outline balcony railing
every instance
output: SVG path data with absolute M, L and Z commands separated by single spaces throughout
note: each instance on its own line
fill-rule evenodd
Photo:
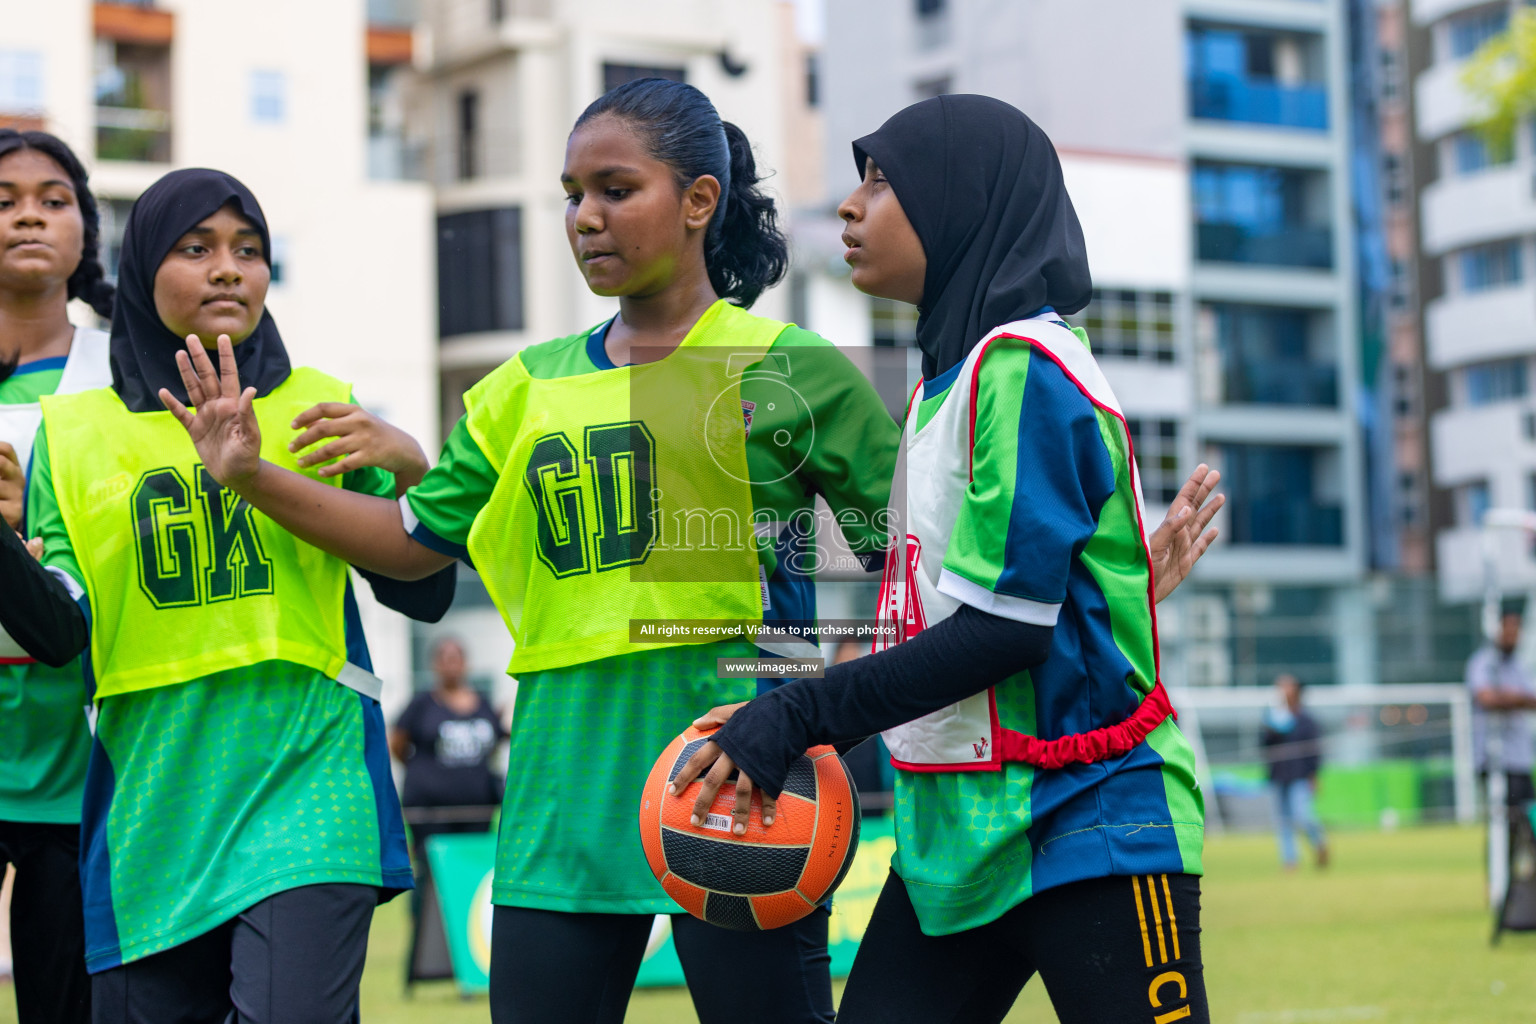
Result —
M 1243 359 L 1224 366 L 1221 378 L 1223 392 L 1219 399 L 1226 403 L 1239 403 L 1332 407 L 1338 404 L 1338 377 L 1337 366 L 1275 359 Z
M 1191 116 L 1197 118 L 1325 131 L 1328 127 L 1327 90 L 1322 86 L 1288 86 L 1228 76 L 1194 76 L 1190 81 Z
M 1203 261 L 1243 263 L 1278 266 L 1329 269 L 1333 262 L 1333 239 L 1330 227 L 1289 227 L 1274 229 L 1259 229 L 1238 223 L 1197 223 L 1197 258 Z
M 164 163 L 170 161 L 171 121 L 169 113 L 161 110 L 129 107 L 99 106 L 95 109 L 97 159 Z

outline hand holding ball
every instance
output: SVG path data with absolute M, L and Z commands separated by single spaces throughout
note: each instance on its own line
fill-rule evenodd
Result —
M 695 780 L 678 796 L 668 792 L 671 781 L 710 735 L 692 726 L 663 750 L 647 780 L 639 808 L 642 841 L 651 869 L 671 897 L 692 915 L 715 925 L 741 930 L 778 928 L 803 918 L 829 897 L 846 874 L 857 845 L 861 819 L 856 789 L 845 765 L 830 746 L 812 747 L 792 765 L 779 800 L 773 825 L 765 827 L 754 802 L 744 835 L 732 833 L 732 814 L 736 798 L 734 782 L 723 785 L 704 820 L 695 826 L 689 818 L 703 781 Z

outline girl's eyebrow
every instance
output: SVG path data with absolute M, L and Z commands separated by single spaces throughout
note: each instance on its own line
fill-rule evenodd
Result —
M 56 179 L 49 179 L 40 183 L 39 187 L 45 188 L 50 187 L 63 187 L 73 192 L 74 190 L 72 184 L 67 181 Z M 9 181 L 0 181 L 0 188 L 15 188 L 19 187 L 13 182 Z
M 592 174 L 593 178 L 603 179 L 621 175 L 636 175 L 640 173 L 639 169 L 623 165 L 617 165 L 600 169 Z M 575 183 L 576 179 L 568 174 L 563 174 L 561 178 L 562 183 Z

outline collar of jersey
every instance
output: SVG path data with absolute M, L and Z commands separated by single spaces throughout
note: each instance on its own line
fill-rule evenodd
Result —
M 21 364 L 14 370 L 11 376 L 15 377 L 33 373 L 44 372 L 52 370 L 62 370 L 68 362 L 68 355 L 40 359 Z

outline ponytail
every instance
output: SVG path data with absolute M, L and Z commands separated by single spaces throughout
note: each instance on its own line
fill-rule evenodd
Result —
M 81 260 L 67 282 L 68 298 L 85 300 L 100 317 L 111 320 L 115 290 L 105 279 L 105 271 L 100 261 L 100 218 L 98 204 L 89 186 L 88 176 L 82 164 L 68 145 L 55 136 L 41 131 L 20 132 L 10 129 L 0 129 L 0 160 L 15 151 L 32 150 L 42 153 L 60 166 L 69 177 L 80 208 L 83 224 Z
M 721 193 L 705 238 L 705 263 L 715 293 L 749 308 L 764 290 L 780 281 L 788 269 L 788 243 L 780 227 L 774 200 L 759 187 L 760 180 L 748 139 L 738 126 L 721 120 L 711 101 L 695 87 L 670 80 L 650 78 L 625 83 L 592 102 L 578 119 L 572 130 L 604 114 L 619 117 L 640 134 L 650 155 L 674 168 L 679 186 L 685 188 L 707 173 L 720 181 Z

